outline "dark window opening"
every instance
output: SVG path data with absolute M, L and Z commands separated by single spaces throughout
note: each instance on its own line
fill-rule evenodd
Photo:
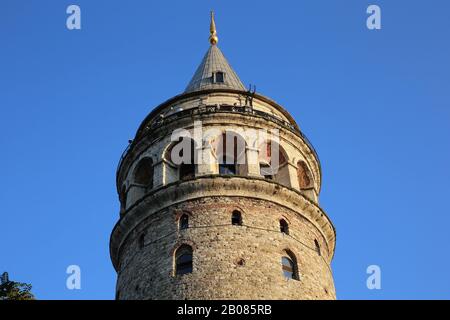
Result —
M 134 182 L 137 184 L 144 185 L 148 187 L 152 187 L 153 183 L 153 177 L 154 173 L 153 162 L 150 158 L 145 158 L 139 162 L 135 170 L 134 177 Z
M 195 165 L 193 164 L 184 164 L 184 163 L 180 165 L 180 180 L 187 180 L 195 178 Z
M 180 180 L 187 180 L 195 178 L 196 169 L 195 160 L 195 144 L 193 140 L 190 140 L 190 159 L 187 163 L 183 162 L 180 166 Z M 182 149 L 179 156 L 183 157 L 183 150 Z
M 182 245 L 177 251 L 175 255 L 175 274 L 177 275 L 181 275 L 189 273 L 192 273 L 193 269 L 193 262 L 192 264 L 193 256 L 192 249 L 191 247 L 187 245 Z
M 319 256 L 321 256 L 321 251 L 319 243 L 316 239 L 314 241 L 316 250 Z
M 222 72 L 216 72 L 215 75 L 215 83 L 224 83 L 224 73 Z
M 232 214 L 232 220 L 231 218 L 232 225 L 238 226 L 242 226 L 242 216 L 240 212 L 238 211 L 234 211 Z
M 283 219 L 281 220 L 280 221 L 280 229 L 281 233 L 283 233 L 287 235 L 289 235 L 289 226 L 287 222 Z
M 219 167 L 219 173 L 222 175 L 236 175 L 237 173 L 237 165 L 235 164 L 220 164 Z
M 233 133 L 228 132 L 223 134 L 220 142 L 218 148 L 219 170 L 220 175 L 235 175 L 242 174 L 241 166 L 246 163 L 245 155 L 246 149 L 246 145 L 245 140 L 241 137 Z
M 189 216 L 187 214 L 184 214 L 180 217 L 179 222 L 179 229 L 181 230 L 188 229 L 189 227 Z

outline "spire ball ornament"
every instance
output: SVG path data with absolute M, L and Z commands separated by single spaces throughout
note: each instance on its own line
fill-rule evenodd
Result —
M 211 45 L 215 45 L 217 44 L 219 39 L 218 39 L 216 27 L 214 17 L 214 13 L 215 12 L 211 11 L 211 19 L 210 28 L 210 32 L 209 43 L 210 41 Z

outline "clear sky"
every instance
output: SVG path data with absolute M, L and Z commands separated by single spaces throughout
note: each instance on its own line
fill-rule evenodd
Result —
M 330 1 L 321 0 L 261 1 L 216 0 L 174 1 L 1 0 L 0 5 L 0 204 L 0 272 L 8 271 L 12 280 L 32 283 L 39 299 L 113 299 L 115 291 L 115 274 L 109 256 L 109 236 L 120 211 L 115 185 L 115 172 L 120 155 L 146 115 L 158 104 L 183 91 L 208 47 L 209 10 L 215 9 L 221 49 L 245 84 L 256 84 L 258 92 L 272 98 L 290 111 L 319 153 L 323 170 L 321 204 L 337 228 L 337 245 L 333 267 L 338 299 L 450 298 L 449 215 L 448 202 L 450 194 L 450 36 L 450 1 L 362 0 Z M 382 30 L 372 32 L 366 28 L 366 10 L 369 4 L 378 4 L 382 11 Z M 66 7 L 71 4 L 80 5 L 82 12 L 82 30 L 69 31 L 66 27 Z M 66 290 L 66 267 L 73 264 L 80 265 L 82 274 L 82 290 Z M 382 290 L 368 290 L 366 286 L 366 268 L 373 264 L 381 266 Z

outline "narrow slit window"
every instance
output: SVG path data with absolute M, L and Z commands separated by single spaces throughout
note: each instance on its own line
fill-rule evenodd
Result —
M 321 256 L 321 249 L 318 241 L 317 240 L 316 238 L 314 241 L 316 250 L 319 256 Z
M 189 216 L 186 214 L 184 214 L 180 217 L 179 222 L 179 228 L 180 230 L 184 230 L 189 228 Z
M 289 226 L 287 222 L 283 219 L 281 220 L 280 221 L 280 232 L 285 234 L 288 235 L 289 233 Z
M 232 214 L 232 220 L 231 218 L 232 225 L 239 226 L 243 225 L 242 224 L 242 214 L 238 211 L 234 211 Z

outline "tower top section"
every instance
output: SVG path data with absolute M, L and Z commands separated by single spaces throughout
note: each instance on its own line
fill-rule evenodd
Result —
M 246 90 L 244 86 L 234 70 L 232 68 L 223 54 L 217 46 L 218 40 L 217 32 L 214 17 L 214 12 L 211 12 L 210 33 L 209 41 L 211 45 L 184 92 L 186 93 L 210 89 L 234 89 L 244 91 Z

